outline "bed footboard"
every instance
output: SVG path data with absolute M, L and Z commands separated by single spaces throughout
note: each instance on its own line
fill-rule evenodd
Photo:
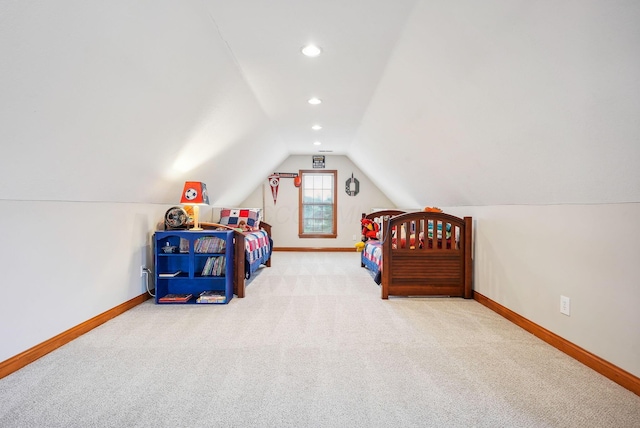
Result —
M 384 233 L 381 286 L 383 299 L 387 299 L 390 295 L 407 296 L 451 296 L 472 298 L 472 262 L 471 255 L 472 233 L 472 217 L 459 218 L 448 214 L 432 212 L 413 212 L 386 219 L 383 223 Z

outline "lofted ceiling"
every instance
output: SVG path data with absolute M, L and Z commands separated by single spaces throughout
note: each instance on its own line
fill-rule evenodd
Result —
M 634 18 L 640 17 L 638 5 L 592 1 L 579 5 L 552 2 L 496 1 L 490 3 L 423 1 L 319 1 L 299 2 L 282 0 L 273 2 L 248 1 L 240 2 L 209 1 L 211 16 L 261 106 L 291 155 L 324 151 L 347 155 L 399 206 L 588 203 L 640 201 L 640 122 L 627 119 L 639 110 L 639 105 L 640 85 L 634 75 L 640 75 L 639 34 Z M 322 54 L 313 59 L 301 55 L 300 48 L 308 42 L 322 47 Z M 323 104 L 313 107 L 304 102 L 311 97 L 323 99 Z M 313 123 L 323 125 L 322 131 L 311 131 Z
M 290 154 L 316 153 L 320 150 L 340 154 L 347 154 L 399 37 L 416 1 L 412 0 L 381 1 L 359 0 L 344 1 L 336 0 L 295 1 L 278 0 L 274 1 L 208 1 L 211 16 L 260 105 L 274 126 Z M 321 47 L 322 53 L 314 58 L 305 57 L 300 50 L 309 43 Z M 314 96 L 321 99 L 323 104 L 312 106 L 306 101 Z M 316 124 L 322 125 L 322 130 L 314 131 L 310 128 Z M 320 147 L 312 144 L 317 141 L 321 142 Z
M 439 206 L 640 202 L 640 25 L 640 2 L 593 0 L 570 2 L 509 0 L 448 2 L 425 0 L 273 0 L 163 0 L 134 2 L 115 0 L 105 4 L 62 0 L 55 2 L 0 2 L 0 124 L 4 137 L 0 173 L 0 198 L 19 200 L 129 201 L 148 203 L 173 203 L 185 179 L 208 182 L 212 199 L 221 204 L 239 204 L 290 155 L 322 152 L 348 156 L 398 207 Z M 323 48 L 320 57 L 304 57 L 300 49 L 309 42 Z M 323 99 L 321 105 L 308 105 L 311 96 Z

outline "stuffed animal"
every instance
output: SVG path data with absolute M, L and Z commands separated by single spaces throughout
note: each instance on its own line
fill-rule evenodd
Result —
M 248 232 L 252 231 L 251 227 L 243 220 L 241 220 L 238 224 L 238 225 L 235 229 L 239 231 L 240 232 Z
M 369 239 L 378 239 L 379 225 L 371 220 L 364 218 L 361 220 L 362 228 L 362 241 L 365 241 Z
M 436 212 L 440 213 L 443 211 L 440 208 L 436 207 L 425 207 L 424 210 L 424 212 Z

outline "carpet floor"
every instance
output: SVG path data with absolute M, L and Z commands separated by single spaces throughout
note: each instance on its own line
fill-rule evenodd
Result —
M 359 262 L 359 253 L 301 253 L 275 252 L 271 268 L 261 268 L 250 281 L 244 299 L 233 298 L 227 305 L 155 305 L 150 299 L 0 381 L 0 426 L 7 428 L 30 427 L 529 427 L 640 427 L 640 397 L 623 388 L 552 347 L 473 300 L 454 298 L 402 298 L 380 299 L 380 289 Z

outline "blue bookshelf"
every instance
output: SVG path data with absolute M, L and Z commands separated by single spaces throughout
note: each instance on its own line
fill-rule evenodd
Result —
M 227 304 L 233 297 L 234 241 L 233 231 L 217 231 L 209 230 L 203 231 L 171 230 L 169 231 L 159 231 L 154 234 L 155 275 L 155 303 L 160 304 Z M 179 298 L 190 293 L 191 297 L 185 301 L 180 300 L 166 301 L 169 295 L 173 295 Z M 204 291 L 211 296 L 204 298 L 199 298 Z

